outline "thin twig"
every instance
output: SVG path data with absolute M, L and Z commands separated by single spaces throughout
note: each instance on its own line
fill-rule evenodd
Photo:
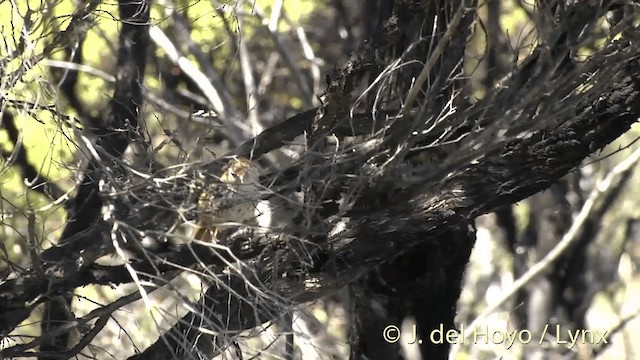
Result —
M 444 35 L 437 45 L 415 82 L 411 87 L 404 102 L 403 115 L 405 117 L 409 116 L 409 114 L 414 102 L 431 72 L 431 71 L 442 54 L 444 50 L 456 31 L 458 31 L 458 27 L 466 10 L 464 0 L 460 5 L 456 13 L 448 25 Z
M 240 61 L 240 67 L 244 85 L 248 122 L 250 125 L 253 132 L 258 133 L 263 130 L 258 114 L 258 95 L 255 82 L 254 74 L 254 70 L 252 66 L 249 52 L 247 48 L 246 38 L 241 36 L 238 45 L 238 54 Z M 238 18 L 238 25 L 242 32 L 242 22 L 241 18 Z
M 54 337 L 68 332 L 88 322 L 97 317 L 101 317 L 105 315 L 109 315 L 124 306 L 138 300 L 141 296 L 139 292 L 136 291 L 128 295 L 124 296 L 113 302 L 107 305 L 94 310 L 82 317 L 65 323 L 36 338 L 32 341 L 26 344 L 17 345 L 0 351 L 0 356 L 1 358 L 18 356 L 26 351 L 39 345 L 44 341 Z M 150 287 L 146 290 L 150 293 L 158 289 L 158 287 Z
M 231 108 L 225 108 L 219 92 L 211 83 L 208 79 L 190 60 L 183 56 L 162 30 L 157 26 L 152 26 L 149 30 L 149 34 L 152 40 L 165 51 L 170 60 L 180 68 L 187 76 L 193 80 L 203 93 L 215 111 L 227 127 L 229 137 L 233 144 L 239 144 L 250 135 L 249 129 L 245 127 L 241 127 L 241 123 L 235 120 L 240 116 Z
M 301 93 L 301 99 L 305 107 L 310 107 L 313 96 L 313 91 L 305 79 L 302 73 L 291 56 L 291 52 L 284 42 L 280 33 L 273 29 L 267 27 L 267 30 L 275 45 L 280 55 L 291 72 L 292 72 L 295 82 Z M 255 15 L 264 23 L 264 15 L 256 5 L 255 10 Z
M 623 174 L 631 170 L 640 159 L 640 148 L 637 148 L 631 155 L 621 162 L 609 172 L 605 178 L 596 185 L 589 195 L 583 206 L 570 227 L 561 240 L 546 256 L 530 268 L 527 272 L 517 279 L 507 293 L 504 294 L 499 300 L 494 302 L 475 318 L 468 327 L 473 329 L 481 321 L 505 303 L 526 285 L 539 276 L 564 254 L 578 238 L 580 232 L 594 209 L 597 202 L 610 191 L 614 182 Z

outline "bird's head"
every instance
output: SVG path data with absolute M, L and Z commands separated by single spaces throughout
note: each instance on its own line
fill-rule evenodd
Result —
M 242 157 L 231 159 L 225 167 L 223 173 L 220 177 L 220 181 L 224 183 L 236 184 L 243 183 L 253 182 L 258 180 L 258 173 L 256 168 L 252 165 L 251 161 Z

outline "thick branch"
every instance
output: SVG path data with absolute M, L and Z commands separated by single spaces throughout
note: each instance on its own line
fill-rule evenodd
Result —
M 289 278 L 272 285 L 275 292 L 298 301 L 307 301 L 317 298 L 353 279 L 371 266 L 387 261 L 418 244 L 428 237 L 442 232 L 461 221 L 466 221 L 504 205 L 519 201 L 545 188 L 579 164 L 582 159 L 606 145 L 629 129 L 640 113 L 639 84 L 640 70 L 632 60 L 612 79 L 608 90 L 592 103 L 584 104 L 575 111 L 576 115 L 557 126 L 549 126 L 523 141 L 513 141 L 487 155 L 477 163 L 459 169 L 444 181 L 416 186 L 376 208 L 353 210 L 346 222 L 345 230 L 334 235 L 328 241 L 334 250 L 316 258 L 335 259 L 327 262 L 319 261 L 312 271 L 291 263 L 279 270 L 289 273 L 307 272 L 305 278 Z M 47 282 L 26 282 L 22 280 L 9 280 L 0 287 L 0 292 L 3 296 L 3 308 L 20 309 L 38 296 L 47 294 Z M 64 283 L 53 289 L 57 294 L 95 280 L 88 269 L 83 269 L 76 282 Z M 5 297 L 8 291 L 25 294 L 19 298 Z M 304 280 L 315 281 L 313 289 L 305 288 Z M 55 248 L 43 253 L 44 257 Z M 635 59 L 630 53 L 626 58 Z
M 435 183 L 431 182 L 413 187 L 376 208 L 353 210 L 343 226 L 345 230 L 330 237 L 326 254 L 317 254 L 318 263 L 310 269 L 279 268 L 279 273 L 307 272 L 303 278 L 291 278 L 275 281 L 265 285 L 281 297 L 298 302 L 313 300 L 352 281 L 372 267 L 391 260 L 400 255 L 450 229 L 507 204 L 514 203 L 544 189 L 580 163 L 585 157 L 608 144 L 629 129 L 640 114 L 640 67 L 631 59 L 614 78 L 609 89 L 592 104 L 585 104 L 576 109 L 576 115 L 557 126 L 550 126 L 535 133 L 526 140 L 512 141 L 492 152 L 476 163 L 458 169 L 445 180 Z M 271 312 L 261 313 L 254 308 L 243 317 L 234 309 L 234 322 L 225 324 L 228 331 L 241 331 L 270 319 Z M 157 356 L 166 349 L 167 343 L 171 349 L 178 349 L 184 343 L 171 341 L 184 325 L 179 324 L 168 332 L 171 336 L 161 339 L 138 359 Z M 211 289 L 206 294 L 208 299 L 230 296 L 218 289 Z M 189 314 L 183 321 L 189 324 L 197 314 Z M 242 285 L 235 290 L 246 295 L 246 286 Z M 269 269 L 262 268 L 257 273 L 269 273 Z M 218 313 L 226 309 L 217 307 Z

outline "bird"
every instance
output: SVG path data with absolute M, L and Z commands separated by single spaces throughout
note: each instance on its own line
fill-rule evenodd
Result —
M 258 189 L 259 171 L 250 160 L 243 157 L 238 157 L 230 160 L 219 177 L 220 183 L 213 184 L 202 192 L 198 200 L 198 217 L 197 226 L 193 234 L 193 239 L 208 243 L 216 242 L 221 231 L 231 226 L 235 226 L 239 223 L 252 226 L 258 225 L 257 197 Z M 235 224 L 225 224 L 231 222 Z

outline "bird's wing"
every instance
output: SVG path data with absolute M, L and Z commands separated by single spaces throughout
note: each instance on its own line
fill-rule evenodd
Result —
M 198 207 L 201 212 L 199 218 L 196 230 L 192 238 L 205 242 L 210 242 L 214 240 L 220 228 L 216 223 L 231 222 L 240 222 L 244 223 L 257 224 L 256 213 L 256 204 L 248 198 L 247 201 L 232 205 L 228 203 L 225 205 L 224 197 L 230 196 L 238 190 L 238 185 L 242 185 L 242 194 L 239 196 L 247 196 L 251 190 L 258 189 L 256 185 L 259 178 L 259 173 L 250 160 L 241 157 L 232 159 L 225 167 L 220 177 L 220 181 L 226 185 L 218 184 L 212 185 L 220 188 L 205 189 L 202 194 L 199 200 Z

